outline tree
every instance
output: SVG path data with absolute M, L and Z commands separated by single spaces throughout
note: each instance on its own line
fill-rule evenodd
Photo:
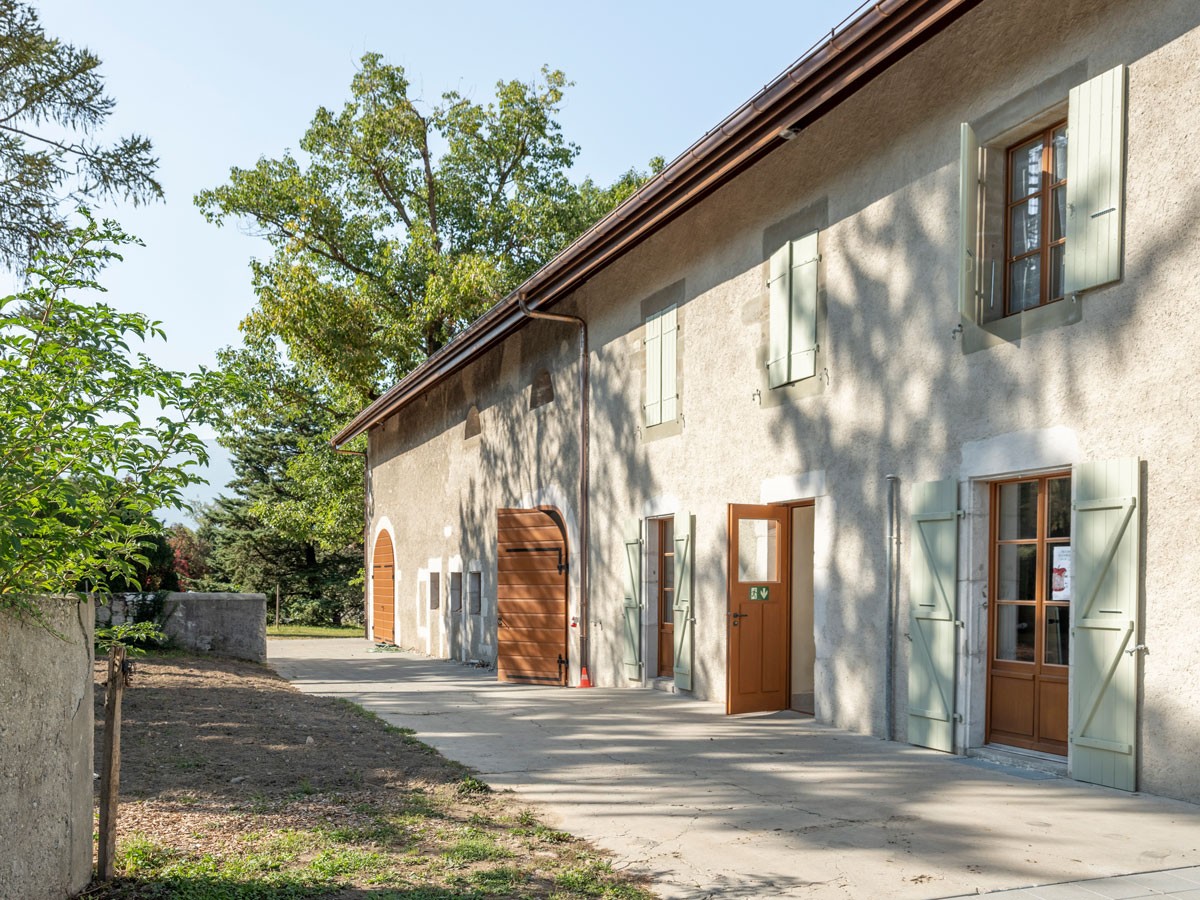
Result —
M 495 102 L 477 104 L 452 91 L 427 110 L 411 97 L 405 70 L 367 53 L 351 83 L 351 99 L 339 113 L 320 107 L 300 143 L 305 162 L 286 152 L 280 159 L 262 159 L 251 169 L 232 168 L 228 184 L 200 193 L 195 200 L 209 221 L 220 224 L 229 219 L 247 222 L 274 248 L 271 259 L 253 264 L 252 277 L 259 304 L 243 324 L 251 339 L 282 339 L 292 361 L 314 369 L 315 376 L 356 393 L 360 402 L 374 398 L 537 269 L 602 214 L 634 190 L 646 176 L 632 170 L 610 188 L 572 184 L 566 175 L 579 150 L 563 138 L 556 118 L 567 82 L 563 73 L 544 68 L 537 83 L 499 82 Z
M 162 188 L 153 176 L 158 165 L 149 139 L 136 135 L 124 137 L 107 146 L 91 140 L 115 108 L 114 100 L 106 94 L 99 72 L 100 60 L 91 52 L 46 36 L 34 8 L 16 0 L 0 0 L 0 212 L 0 264 L 23 271 L 38 249 L 60 249 L 70 240 L 67 213 L 83 201 L 119 198 L 136 203 L 162 198 Z
M 102 289 L 96 278 L 106 264 L 120 258 L 116 248 L 136 242 L 110 221 L 98 224 L 85 214 L 87 224 L 70 232 L 62 252 L 41 252 L 30 270 L 30 286 L 23 293 L 0 300 L 0 471 L 0 609 L 38 616 L 34 595 L 69 593 L 82 584 L 111 587 L 120 581 L 136 587 L 138 574 L 151 564 L 146 555 L 161 527 L 152 515 L 157 508 L 183 508 L 183 489 L 202 480 L 195 468 L 208 457 L 194 426 L 217 419 L 220 378 L 203 370 L 190 376 L 161 368 L 130 347 L 133 342 L 166 337 L 159 326 L 141 314 L 119 312 L 106 305 L 74 298 L 81 293 Z M 142 421 L 145 400 L 157 405 L 161 412 L 148 424 Z
M 243 323 L 247 346 L 227 354 L 222 363 L 241 381 L 241 424 L 259 428 L 313 414 L 325 427 L 303 434 L 287 464 L 288 500 L 260 510 L 265 520 L 297 540 L 311 535 L 329 552 L 361 540 L 362 462 L 333 455 L 326 441 L 358 411 L 511 290 L 643 182 L 648 175 L 632 169 L 607 188 L 588 180 L 576 186 L 567 176 L 579 148 L 565 140 L 556 119 L 567 83 L 564 73 L 543 68 L 538 82 L 498 82 L 494 101 L 481 105 L 451 91 L 429 108 L 412 98 L 405 70 L 368 53 L 351 83 L 351 98 L 339 112 L 320 107 L 299 145 L 304 157 L 261 158 L 253 168 L 232 168 L 228 184 L 198 194 L 196 203 L 210 222 L 243 221 L 272 245 L 272 257 L 251 265 L 257 305 Z
M 178 590 L 193 590 L 209 573 L 209 556 L 212 548 L 196 531 L 184 524 L 176 523 L 168 529 L 167 543 L 172 554 L 173 568 L 178 581 Z M 205 507 L 201 506 L 199 512 L 203 517 Z

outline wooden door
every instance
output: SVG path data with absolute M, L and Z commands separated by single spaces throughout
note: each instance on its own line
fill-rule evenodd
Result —
M 497 676 L 499 681 L 566 685 L 567 675 L 567 545 L 560 518 L 556 511 L 541 509 L 500 509 L 498 513 L 498 570 L 497 603 L 498 645 Z
M 789 661 L 790 597 L 788 540 L 790 512 L 786 507 L 731 504 L 729 508 L 727 714 L 786 709 L 789 703 Z
M 657 675 L 661 677 L 674 677 L 674 606 L 675 594 L 674 583 L 675 565 L 674 518 L 652 519 L 657 530 L 658 640 L 658 660 Z
M 394 551 L 391 537 L 387 531 L 381 531 L 377 538 L 372 558 L 372 613 L 373 631 L 372 636 L 375 641 L 395 643 L 394 618 Z
M 1067 754 L 1071 584 L 1073 579 L 1071 527 L 1071 476 L 1065 473 L 994 484 L 992 488 L 992 541 L 989 618 L 990 619 L 987 741 L 1059 755 Z

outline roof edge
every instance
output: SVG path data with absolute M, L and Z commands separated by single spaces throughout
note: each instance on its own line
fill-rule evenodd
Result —
M 528 321 L 517 303 L 522 298 L 533 309 L 548 307 L 713 191 L 795 135 L 790 133 L 817 120 L 983 0 L 879 0 L 854 18 L 846 20 L 777 77 L 708 132 L 626 200 L 592 226 L 513 291 L 352 419 L 331 441 L 334 448 L 343 446 L 519 329 Z

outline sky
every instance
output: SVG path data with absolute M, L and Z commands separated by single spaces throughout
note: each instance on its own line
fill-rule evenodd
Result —
M 203 3 L 137 0 L 33 0 L 48 35 L 91 49 L 103 62 L 101 72 L 117 106 L 101 137 L 143 133 L 154 142 L 166 202 L 142 207 L 98 207 L 144 241 L 104 275 L 108 303 L 161 320 L 169 340 L 146 348 L 157 363 L 188 371 L 214 364 L 217 349 L 240 343 L 238 324 L 254 305 L 248 262 L 267 255 L 266 245 L 234 224 L 218 228 L 205 222 L 191 201 L 198 191 L 224 183 L 231 166 L 246 166 L 296 147 L 319 105 L 340 109 L 361 55 L 373 51 L 406 68 L 416 96 L 434 102 L 447 89 L 486 102 L 498 80 L 533 80 L 543 64 L 563 70 L 572 82 L 559 117 L 565 137 L 582 148 L 572 175 L 605 183 L 659 154 L 670 161 L 804 53 L 861 4 L 861 0 L 759 0 L 752 9 L 728 2 L 615 2 L 580 4 L 529 2 L 313 2 L 309 0 L 207 0 Z M 226 454 L 211 440 L 210 486 L 191 489 L 189 500 L 211 500 L 233 475 Z

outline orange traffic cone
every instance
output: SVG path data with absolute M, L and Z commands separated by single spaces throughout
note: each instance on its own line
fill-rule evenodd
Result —
M 589 688 L 593 687 L 589 677 L 587 667 L 582 667 L 580 680 L 578 686 L 580 688 Z

